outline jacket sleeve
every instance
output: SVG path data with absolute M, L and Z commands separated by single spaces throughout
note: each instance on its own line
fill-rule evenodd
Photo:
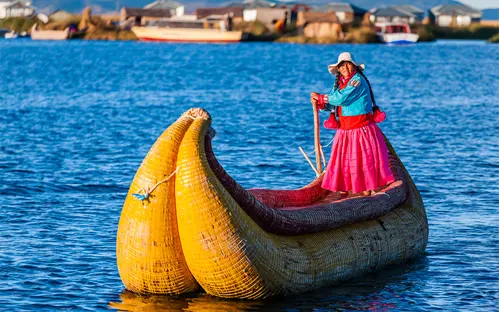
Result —
M 334 108 L 334 106 L 330 105 L 327 101 L 328 94 L 319 94 L 317 106 L 321 111 L 332 111 Z
M 362 92 L 363 84 L 358 80 L 351 80 L 348 85 L 342 90 L 338 89 L 334 90 L 334 89 L 328 94 L 328 98 L 326 100 L 326 106 L 349 106 L 357 100 L 362 96 Z

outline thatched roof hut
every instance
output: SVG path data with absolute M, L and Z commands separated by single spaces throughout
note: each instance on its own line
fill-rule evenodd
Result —
M 274 8 L 276 7 L 276 3 L 264 0 L 244 0 L 246 1 L 238 2 L 234 2 L 223 5 L 226 7 L 238 7 L 246 9 L 268 8 Z
M 196 9 L 194 14 L 196 15 L 198 19 L 200 19 L 213 15 L 218 15 L 233 14 L 233 18 L 238 18 L 242 19 L 243 17 L 243 13 L 244 9 L 240 7 L 218 7 L 216 8 L 200 8 Z
M 180 3 L 170 0 L 157 0 L 145 6 L 144 9 L 149 9 L 162 10 L 166 9 L 170 11 L 173 16 L 180 16 L 184 15 L 185 9 L 184 5 Z
M 343 36 L 342 28 L 339 20 L 334 12 L 329 12 L 325 13 L 321 12 L 299 12 L 296 26 L 303 35 L 310 38 L 317 37 L 342 38 Z
M 344 2 L 342 3 L 330 3 L 314 11 L 321 12 L 334 12 L 338 18 L 341 24 L 347 24 L 352 23 L 356 19 L 360 21 L 364 15 L 364 14 L 369 11 L 349 3 Z
M 165 18 L 169 18 L 172 17 L 171 10 L 169 9 L 151 9 L 133 8 L 125 7 L 121 9 L 120 18 L 120 22 L 126 22 L 132 20 L 136 25 L 140 25 L 149 21 Z
M 75 17 L 74 16 L 74 15 L 66 11 L 62 10 L 56 10 L 48 15 L 49 19 L 56 22 L 61 21 L 68 20 Z

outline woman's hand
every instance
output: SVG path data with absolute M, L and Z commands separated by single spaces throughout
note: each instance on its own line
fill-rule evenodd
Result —
M 312 104 L 317 105 L 318 103 L 319 94 L 316 92 L 312 92 L 310 95 L 310 100 Z

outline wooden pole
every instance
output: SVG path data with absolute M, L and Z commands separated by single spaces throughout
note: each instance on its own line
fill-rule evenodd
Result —
M 326 167 L 326 162 L 322 146 L 320 146 L 321 155 L 323 163 L 323 166 Z
M 320 174 L 314 166 L 312 162 L 308 156 L 307 155 L 302 148 L 303 147 L 299 147 L 299 149 L 305 158 L 312 168 L 314 172 L 315 172 L 318 177 Z
M 320 123 L 317 106 L 313 104 L 312 103 L 314 115 L 314 144 L 315 148 L 316 160 L 317 171 L 320 175 L 322 172 L 321 154 L 320 137 L 320 127 L 319 123 Z

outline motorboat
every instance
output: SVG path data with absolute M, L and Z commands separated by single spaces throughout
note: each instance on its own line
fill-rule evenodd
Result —
M 389 44 L 411 44 L 417 42 L 419 38 L 418 34 L 411 33 L 410 25 L 406 23 L 398 23 L 393 22 L 389 23 L 375 23 L 375 30 L 378 37 L 382 42 Z

